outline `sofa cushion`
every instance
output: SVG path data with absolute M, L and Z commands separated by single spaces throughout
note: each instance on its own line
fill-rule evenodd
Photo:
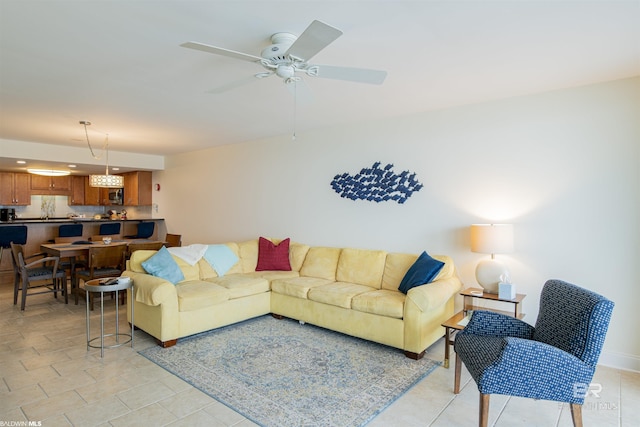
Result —
M 299 273 L 296 271 L 288 271 L 273 270 L 269 271 L 258 271 L 251 273 L 245 273 L 245 275 L 252 277 L 257 277 L 266 279 L 270 282 L 274 280 L 279 279 L 294 278 L 299 277 Z
M 291 269 L 293 271 L 299 272 L 302 266 L 308 252 L 311 246 L 295 242 L 291 242 L 289 248 L 289 253 Z
M 238 243 L 238 255 L 240 259 L 241 273 L 254 272 L 256 268 L 258 259 L 259 247 L 257 239 L 247 241 Z
M 311 247 L 307 253 L 307 254 L 300 270 L 300 275 L 303 276 L 322 278 L 331 280 L 335 280 L 335 276 L 338 262 L 341 250 L 340 248 L 320 247 Z
M 276 270 L 291 271 L 291 267 L 289 259 L 289 248 L 290 240 L 288 237 L 277 244 L 263 237 L 259 237 L 258 258 L 255 271 Z
M 364 250 L 360 249 L 344 248 L 340 254 L 336 274 L 336 280 L 339 281 L 365 285 L 376 289 L 380 289 L 385 265 L 386 252 L 378 250 Z
M 216 245 L 208 245 L 203 257 L 216 272 L 217 276 L 224 276 L 239 260 L 238 256 L 226 245 L 222 244 Z
M 351 309 L 359 311 L 383 316 L 401 319 L 403 318 L 405 295 L 397 290 L 391 290 L 382 289 L 378 290 L 374 290 L 355 296 L 352 300 Z
M 325 285 L 312 288 L 309 290 L 307 298 L 310 300 L 349 309 L 351 308 L 352 299 L 357 295 L 371 291 L 371 287 L 364 285 L 342 282 L 333 282 Z
M 163 246 L 162 248 L 142 263 L 141 264 L 146 272 L 154 276 L 159 277 L 175 284 L 181 281 L 185 278 L 180 268 L 168 250 Z
M 233 275 L 226 275 L 223 277 L 219 277 L 207 279 L 207 282 L 214 283 L 223 287 L 229 290 L 229 299 L 235 299 L 266 292 L 270 290 L 269 282 L 265 279 L 260 277 L 253 277 L 249 275 L 239 274 L 235 274 Z
M 285 278 L 273 280 L 271 283 L 271 288 L 272 292 L 303 299 L 307 299 L 309 290 L 316 287 L 325 285 L 330 283 L 334 283 L 332 280 L 312 277 L 296 277 L 294 278 Z
M 176 285 L 178 300 L 178 308 L 180 312 L 190 311 L 207 308 L 226 301 L 230 299 L 230 291 L 226 288 L 210 282 L 197 280 L 195 281 L 184 281 Z
M 127 269 L 134 272 L 139 273 L 146 273 L 146 271 L 142 265 L 142 263 L 157 253 L 157 250 L 137 250 L 132 253 L 129 260 L 127 262 Z
M 424 250 L 422 253 L 406 273 L 401 282 L 398 289 L 402 292 L 406 294 L 411 288 L 429 283 L 434 279 L 443 267 L 444 263 L 431 257 Z

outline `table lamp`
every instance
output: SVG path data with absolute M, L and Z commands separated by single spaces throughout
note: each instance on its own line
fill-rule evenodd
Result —
M 491 258 L 482 260 L 477 264 L 476 271 L 476 281 L 483 287 L 485 292 L 494 294 L 498 294 L 499 284 L 501 279 L 508 278 L 509 274 L 507 267 L 501 262 L 495 259 L 495 254 L 508 253 L 513 252 L 513 224 L 473 224 L 470 229 L 471 233 L 471 251 L 479 253 L 491 254 Z

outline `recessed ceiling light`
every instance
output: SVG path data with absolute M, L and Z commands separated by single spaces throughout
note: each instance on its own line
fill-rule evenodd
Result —
M 115 171 L 117 171 L 121 169 L 117 167 L 116 167 L 112 167 L 111 169 Z
M 77 166 L 74 164 L 69 164 L 68 167 L 72 168 L 76 168 Z
M 16 163 L 19 164 L 26 164 L 26 161 L 22 160 L 17 160 Z

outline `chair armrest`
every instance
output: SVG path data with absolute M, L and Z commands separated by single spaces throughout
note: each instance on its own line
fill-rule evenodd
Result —
M 496 363 L 487 367 L 478 386 L 479 390 L 484 393 L 495 393 L 582 404 L 586 393 L 586 388 L 593 378 L 595 367 L 590 366 L 578 358 L 558 348 L 545 343 L 526 339 L 509 337 L 503 339 L 506 343 L 501 357 Z
M 482 310 L 474 310 L 468 324 L 461 333 L 468 333 L 478 335 L 486 335 L 506 337 L 516 337 L 530 339 L 533 335 L 534 327 L 521 320 L 505 314 Z
M 28 269 L 40 264 L 45 264 L 50 261 L 54 261 L 54 269 L 56 269 L 57 270 L 59 259 L 58 257 L 46 257 L 31 262 L 27 264 L 25 264 L 25 268 Z M 28 258 L 32 258 L 34 256 L 32 256 Z
M 122 275 L 129 277 L 134 281 L 135 301 L 151 306 L 157 306 L 170 301 L 174 301 L 177 305 L 177 293 L 175 285 L 168 281 L 145 273 L 137 273 L 129 270 L 125 270 Z
M 460 281 L 457 277 L 449 277 L 449 278 L 437 280 L 430 283 L 412 288 L 407 293 L 406 298 L 412 300 L 417 307 L 423 312 L 425 312 L 441 306 L 447 302 L 454 295 L 461 289 L 462 285 Z

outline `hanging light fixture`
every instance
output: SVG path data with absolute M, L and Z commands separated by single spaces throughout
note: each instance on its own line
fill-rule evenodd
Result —
M 108 133 L 105 136 L 105 142 L 103 146 L 103 151 L 106 155 L 106 169 L 104 175 L 89 175 L 89 184 L 91 187 L 112 188 L 120 188 L 124 187 L 124 180 L 123 176 L 109 174 L 108 151 Z M 86 139 L 92 156 L 95 160 L 100 159 L 101 156 L 96 156 L 93 151 L 89 140 L 87 126 L 91 125 L 91 121 L 83 121 L 78 122 L 84 126 Z

